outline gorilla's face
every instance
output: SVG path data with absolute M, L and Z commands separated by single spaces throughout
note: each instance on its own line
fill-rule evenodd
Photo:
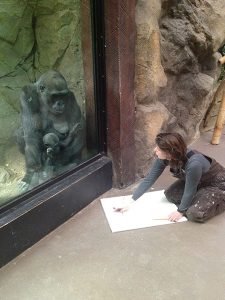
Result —
M 53 114 L 58 115 L 62 114 L 67 111 L 67 104 L 69 97 L 69 90 L 67 86 L 67 84 L 64 78 L 59 72 L 53 71 L 49 71 L 42 75 L 36 84 L 37 86 L 37 91 L 43 104 L 47 109 L 47 111 L 51 112 Z
M 49 95 L 48 99 L 48 103 L 49 111 L 54 114 L 56 115 L 59 114 L 63 114 L 66 108 L 66 105 L 67 95 L 63 94 L 65 95 L 60 94 L 62 95 L 53 94 L 55 95 Z

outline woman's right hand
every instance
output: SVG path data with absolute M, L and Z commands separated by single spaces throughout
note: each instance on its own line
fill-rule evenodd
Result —
M 132 204 L 136 203 L 135 202 L 131 197 L 127 202 L 126 200 L 126 205 L 125 203 L 123 207 L 123 205 L 118 207 L 115 207 L 113 208 L 115 212 L 118 212 L 123 213 L 127 211 L 131 208 Z

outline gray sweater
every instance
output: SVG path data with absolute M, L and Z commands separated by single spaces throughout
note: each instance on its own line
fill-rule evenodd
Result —
M 183 212 L 187 210 L 190 206 L 193 198 L 197 191 L 197 187 L 200 182 L 202 175 L 208 171 L 210 167 L 210 163 L 208 159 L 204 155 L 200 153 L 196 153 L 191 156 L 187 161 L 183 169 L 185 183 L 184 192 L 182 197 L 181 202 L 178 208 L 178 211 Z M 154 162 L 152 167 L 150 171 L 137 188 L 134 192 L 132 197 L 135 201 L 144 194 L 148 189 L 152 187 L 152 186 L 162 173 L 167 166 L 169 165 L 169 161 L 163 160 L 157 158 Z

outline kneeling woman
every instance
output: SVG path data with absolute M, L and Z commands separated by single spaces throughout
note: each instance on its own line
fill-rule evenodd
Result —
M 168 220 L 177 222 L 184 215 L 190 220 L 198 222 L 203 222 L 212 217 L 224 211 L 225 211 L 225 168 L 213 159 L 194 150 L 187 149 L 187 147 L 181 135 L 177 133 L 161 133 L 156 136 L 156 144 L 155 153 L 157 157 L 150 171 L 134 192 L 132 196 L 131 204 L 146 192 L 152 186 L 162 173 L 167 166 L 170 168 L 170 171 L 174 177 L 178 178 L 165 192 L 166 198 L 171 202 L 177 205 L 178 209 L 169 215 Z M 124 212 L 130 207 L 128 206 L 115 209 L 118 211 Z

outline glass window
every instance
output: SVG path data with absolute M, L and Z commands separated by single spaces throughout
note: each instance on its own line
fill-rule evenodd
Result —
M 1 1 L 0 6 L 0 97 L 0 207 L 22 195 L 68 171 L 75 168 L 96 155 L 99 151 L 94 93 L 92 39 L 91 10 L 89 1 L 67 0 L 29 1 L 12 0 L 8 1 Z

